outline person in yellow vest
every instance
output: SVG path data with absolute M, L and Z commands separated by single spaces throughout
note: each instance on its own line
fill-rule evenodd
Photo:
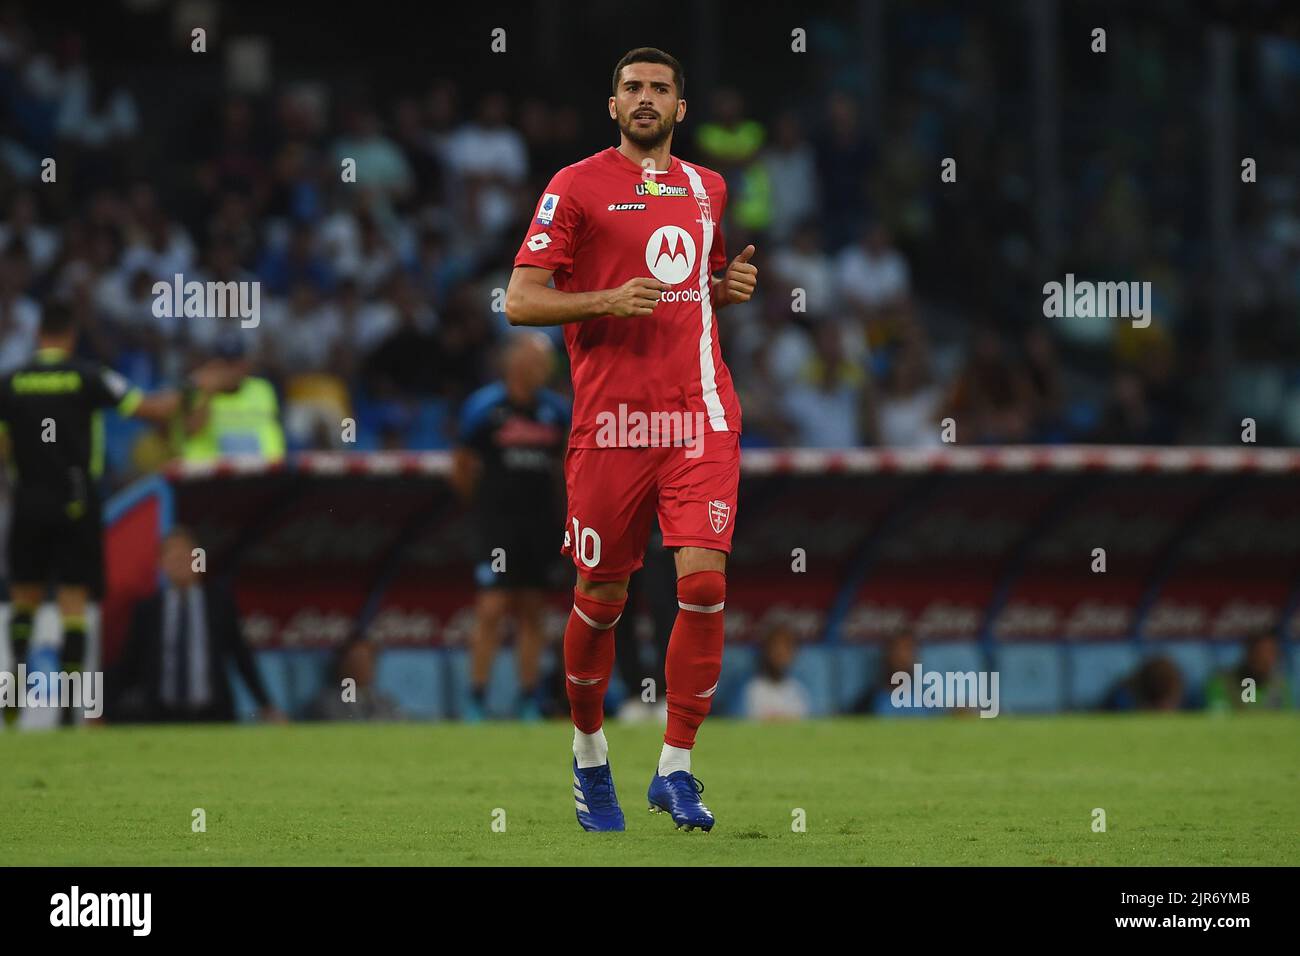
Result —
M 181 458 L 188 462 L 210 461 L 224 455 L 257 455 L 269 461 L 279 461 L 285 456 L 285 439 L 280 420 L 278 399 L 271 382 L 251 374 L 252 364 L 246 354 L 243 342 L 235 338 L 219 342 L 214 361 L 221 370 L 224 388 L 210 394 L 196 393 L 186 404 L 186 409 L 177 421 L 174 436 Z
M 714 96 L 712 118 L 698 128 L 697 143 L 706 161 L 725 176 L 732 187 L 732 194 L 727 213 L 730 221 L 747 233 L 763 231 L 771 225 L 773 209 L 772 184 L 766 167 L 756 159 L 768 136 L 762 123 L 745 117 L 745 103 L 739 92 L 731 88 L 722 88 Z

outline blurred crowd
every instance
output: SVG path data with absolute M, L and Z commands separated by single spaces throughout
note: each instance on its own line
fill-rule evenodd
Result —
M 1259 419 L 1261 441 L 1300 440 L 1300 339 L 1293 318 L 1300 301 L 1300 219 L 1295 188 L 1298 154 L 1267 138 L 1296 112 L 1300 46 L 1263 37 L 1240 95 L 1250 99 L 1241 135 L 1268 174 L 1241 198 L 1232 303 L 1242 329 L 1231 396 L 1206 392 L 1212 349 L 1204 141 L 1188 92 L 1203 86 L 1203 70 L 1187 58 L 1182 36 L 1140 26 L 1117 36 L 1104 69 L 1063 60 L 1060 252 L 1043 277 L 1033 131 L 1014 118 L 1034 115 L 1026 73 L 1005 68 L 1023 59 L 1023 36 L 941 4 L 890 11 L 879 113 L 869 112 L 854 47 L 823 23 L 812 28 L 844 80 L 803 100 L 751 102 L 734 86 L 692 91 L 674 152 L 722 171 L 731 191 L 724 229 L 730 251 L 755 242 L 761 294 L 722 317 L 723 350 L 741 395 L 748 445 L 937 445 L 942 418 L 954 418 L 959 442 L 1156 442 L 1227 441 L 1218 411 L 1231 400 Z M 553 171 L 615 141 L 600 104 L 484 92 L 471 83 L 438 77 L 388 97 L 332 87 L 327 77 L 282 83 L 261 96 L 215 91 L 211 109 L 180 126 L 161 96 L 96 61 L 93 38 L 31 24 L 16 5 L 0 14 L 0 372 L 29 355 L 44 300 L 72 301 L 84 330 L 82 348 L 144 387 L 169 383 L 212 354 L 237 355 L 274 388 L 287 448 L 448 448 L 462 399 L 494 375 L 506 325 L 501 291 L 536 201 Z M 1155 321 L 1143 331 L 1113 320 L 1044 319 L 1041 284 L 1068 271 L 1105 280 L 1154 282 Z M 231 319 L 157 317 L 153 284 L 179 275 L 187 281 L 261 281 L 260 323 L 253 329 Z M 121 429 L 110 457 L 119 482 L 179 451 L 162 437 Z M 943 158 L 958 157 L 956 182 L 940 181 Z M 342 419 L 356 419 L 355 444 L 345 443 Z M 55 181 L 43 177 L 45 156 L 58 158 Z M 164 137 L 147 120 L 170 116 Z
M 1286 676 L 1284 647 L 1275 632 L 1259 632 L 1245 640 L 1239 660 L 1228 666 L 1211 670 L 1202 678 L 1191 677 L 1168 654 L 1154 653 L 1114 682 L 1093 709 L 1109 712 L 1163 712 L 1204 710 L 1216 713 L 1286 710 L 1300 705 Z M 766 633 L 760 650 L 757 673 L 746 686 L 739 714 L 753 719 L 768 720 L 801 719 L 813 715 L 809 690 L 796 674 L 797 644 L 793 629 L 779 624 Z M 919 717 L 974 712 L 951 706 L 933 708 L 917 705 L 902 688 L 925 652 L 913 637 L 904 633 L 886 641 L 875 672 L 850 712 L 881 717 Z

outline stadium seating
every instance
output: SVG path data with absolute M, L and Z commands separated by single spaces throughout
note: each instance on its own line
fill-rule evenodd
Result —
M 449 695 L 447 689 L 447 669 L 444 665 L 444 655 L 438 651 L 412 648 L 392 648 L 379 653 L 376 662 L 375 686 L 378 691 L 391 697 L 406 716 L 415 719 L 441 719 L 449 717 Z
M 999 692 L 1002 711 L 1008 713 L 1042 713 L 1063 710 L 1067 704 L 1064 654 L 1060 645 L 1052 643 L 1016 643 L 999 646 L 994 653 L 994 667 L 999 673 Z
M 1107 693 L 1116 682 L 1129 674 L 1139 664 L 1139 652 L 1131 643 L 1086 644 L 1070 647 L 1067 651 L 1068 694 L 1067 698 L 1070 708 L 1089 709 L 1099 706 Z

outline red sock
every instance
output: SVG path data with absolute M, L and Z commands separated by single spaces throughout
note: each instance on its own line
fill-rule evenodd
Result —
M 664 740 L 669 745 L 685 749 L 693 748 L 697 730 L 707 715 L 720 677 L 724 639 L 725 575 L 719 571 L 701 571 L 683 576 L 677 583 L 679 610 L 667 649 L 666 666 L 668 720 Z
M 616 602 L 602 601 L 582 593 L 575 588 L 573 609 L 567 623 L 564 638 L 564 661 L 566 676 L 566 687 L 574 726 L 584 733 L 594 733 L 601 728 L 603 721 L 603 702 L 615 658 L 614 627 L 622 613 L 627 596 Z

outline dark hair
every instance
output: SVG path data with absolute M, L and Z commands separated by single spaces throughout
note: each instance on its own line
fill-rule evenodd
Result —
M 617 95 L 622 68 L 634 63 L 655 63 L 665 65 L 672 68 L 677 97 L 684 98 L 684 72 L 680 63 L 676 58 L 660 49 L 652 47 L 639 47 L 631 50 L 624 54 L 615 67 L 612 79 L 612 88 L 614 95 Z
M 39 329 L 40 336 L 63 336 L 76 331 L 76 321 L 72 309 L 65 303 L 58 301 L 49 301 L 44 308 Z
M 775 681 L 782 679 L 785 675 L 774 667 L 770 655 L 772 649 L 779 639 L 785 639 L 794 642 L 797 648 L 798 637 L 790 623 L 785 620 L 780 620 L 770 627 L 763 635 L 759 664 L 759 671 L 765 676 Z

